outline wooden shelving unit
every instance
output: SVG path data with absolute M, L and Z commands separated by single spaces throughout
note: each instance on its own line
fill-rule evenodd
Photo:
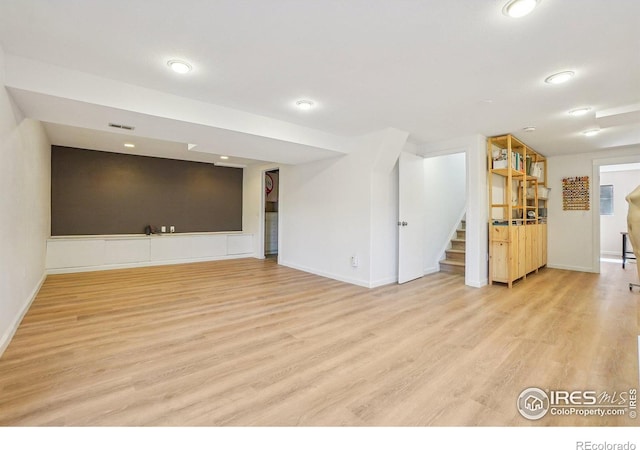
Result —
M 505 283 L 511 288 L 514 281 L 536 272 L 547 263 L 547 162 L 545 157 L 511 135 L 504 135 L 488 138 L 487 145 L 489 197 L 489 283 Z

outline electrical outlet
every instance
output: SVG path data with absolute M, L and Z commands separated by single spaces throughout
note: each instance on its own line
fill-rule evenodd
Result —
M 175 226 L 171 225 L 173 226 L 170 226 L 170 232 L 173 233 L 175 232 Z
M 356 266 L 357 268 L 359 264 L 359 260 L 357 255 L 355 255 L 351 257 L 351 266 L 355 268 Z

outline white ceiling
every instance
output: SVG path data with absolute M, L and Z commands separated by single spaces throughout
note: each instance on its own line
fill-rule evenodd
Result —
M 152 1 L 110 0 L 22 0 L 0 2 L 0 43 L 5 53 L 84 73 L 291 124 L 297 137 L 314 130 L 335 136 L 336 141 L 392 126 L 410 132 L 410 141 L 419 144 L 474 134 L 493 135 L 512 132 L 546 156 L 640 144 L 638 117 L 640 109 L 640 0 L 542 0 L 531 15 L 521 19 L 506 18 L 501 12 L 505 0 L 246 0 L 156 0 Z M 255 160 L 273 160 L 298 163 L 339 154 L 339 144 L 324 145 L 313 139 L 272 138 L 266 133 L 235 129 L 254 136 L 249 146 L 255 149 L 264 143 L 265 152 L 249 151 L 244 139 L 229 139 L 216 148 L 218 124 L 207 124 L 210 135 L 197 135 L 213 154 L 225 153 Z M 32 99 L 28 107 L 15 100 L 36 119 L 107 132 L 98 125 L 72 121 L 70 111 L 44 112 Z M 78 97 L 67 99 L 57 93 L 60 109 L 78 111 L 104 105 Z M 561 70 L 574 70 L 577 76 L 565 85 L 553 86 L 543 83 L 544 77 Z M 168 70 L 166 60 L 173 58 L 186 59 L 195 69 L 183 77 Z M 145 138 L 168 140 L 166 123 L 160 122 L 146 130 Z M 318 107 L 305 113 L 292 107 L 299 98 L 312 98 Z M 582 118 L 572 118 L 567 111 L 587 105 L 593 110 Z M 600 125 L 602 133 L 586 139 L 580 132 Z M 521 131 L 526 125 L 538 127 L 532 134 Z M 54 145 L 63 133 L 51 132 Z M 38 95 L 53 96 L 52 92 L 38 91 Z M 175 141 L 190 142 L 183 134 Z M 37 91 L 26 84 L 20 89 Z

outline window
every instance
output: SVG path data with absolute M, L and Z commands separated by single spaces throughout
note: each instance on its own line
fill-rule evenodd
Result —
M 600 185 L 600 215 L 613 215 L 613 185 Z

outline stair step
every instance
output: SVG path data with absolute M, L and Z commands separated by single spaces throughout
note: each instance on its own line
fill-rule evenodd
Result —
M 465 250 L 455 249 L 448 249 L 450 250 L 446 250 L 446 258 L 447 260 L 456 261 L 460 261 L 464 262 L 466 253 Z
M 452 273 L 459 274 L 465 274 L 465 266 L 464 262 L 445 259 L 445 260 L 440 261 L 440 268 L 442 272 Z
M 465 250 L 466 246 L 466 240 L 462 239 L 457 239 L 455 238 L 451 240 L 451 243 L 452 249 L 459 250 Z
M 457 238 L 460 239 L 465 239 L 466 237 L 466 230 L 464 229 L 458 229 L 456 230 Z
M 460 223 L 460 229 L 466 230 L 466 220 L 462 220 Z
M 465 267 L 465 263 L 464 262 L 446 259 L 442 260 L 440 262 L 441 266 L 442 264 L 454 266 Z

